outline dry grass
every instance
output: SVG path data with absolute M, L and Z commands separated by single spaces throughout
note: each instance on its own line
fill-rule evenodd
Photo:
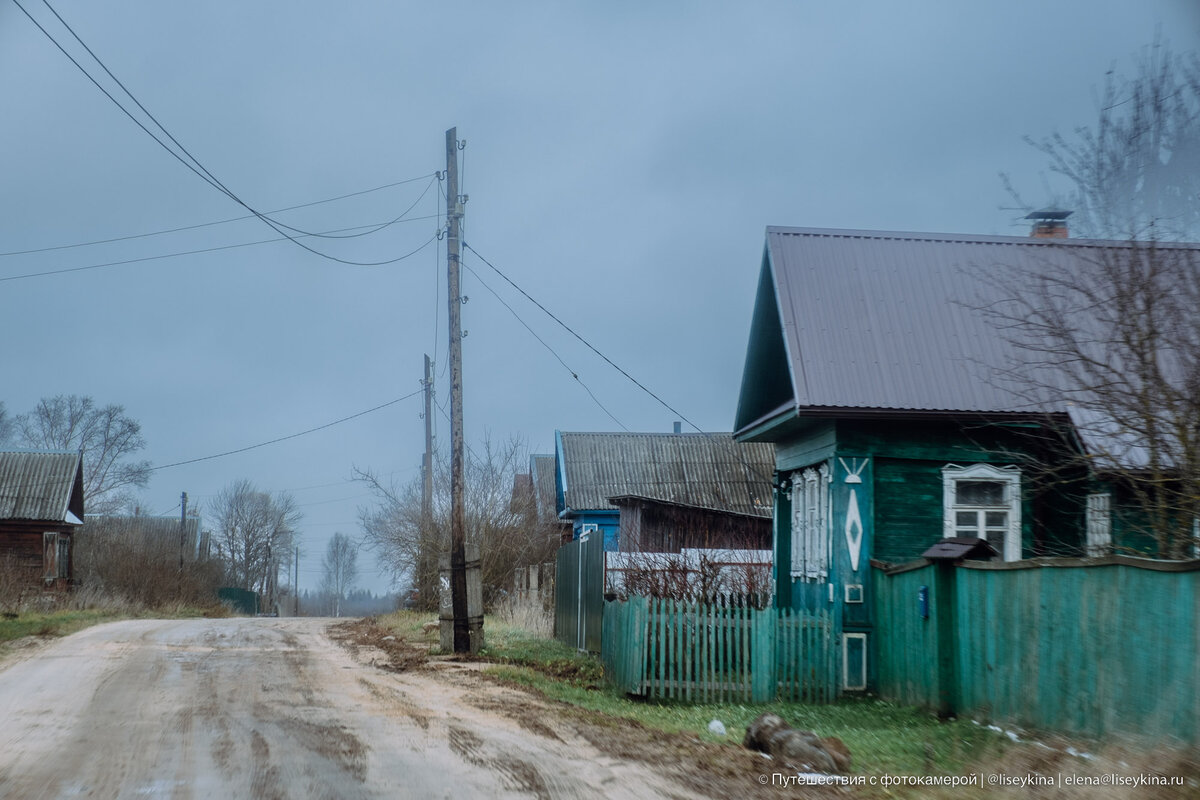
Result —
M 1048 738 L 1044 741 L 1025 741 L 1010 745 L 962 768 L 957 774 L 975 777 L 974 785 L 963 787 L 893 787 L 889 794 L 904 797 L 956 798 L 1049 798 L 1053 800 L 1180 800 L 1200 797 L 1200 750 L 1160 744 L 1120 741 L 1091 745 L 1067 739 Z
M 553 636 L 553 610 L 547 606 L 543 599 L 534 593 L 533 595 L 510 595 L 497 602 L 492 612 L 492 616 L 510 626 L 544 638 Z

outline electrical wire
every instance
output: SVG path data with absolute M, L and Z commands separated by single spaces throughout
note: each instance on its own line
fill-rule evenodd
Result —
M 163 259 L 256 246 L 284 241 L 288 237 L 279 237 L 272 239 L 262 240 L 163 254 L 88 265 L 0 277 L 0 283 L 18 280 L 87 271 Z M 379 263 L 384 264 L 395 263 L 415 255 L 424 249 L 437 238 L 435 234 L 414 250 L 390 260 Z M 354 230 L 349 228 L 344 230 Z
M 170 154 L 207 183 L 231 199 L 292 243 L 313 254 L 338 263 L 355 266 L 381 266 L 392 261 L 363 262 L 345 259 L 325 253 L 307 245 L 285 230 L 301 236 L 325 237 L 325 235 L 293 227 L 267 216 L 244 201 L 218 179 L 174 137 L 111 71 L 52 6 L 47 0 L 42 2 L 92 58 L 137 106 L 187 158 L 182 156 L 151 131 L 89 73 L 19 1 L 11 0 L 31 21 L 79 70 L 136 124 Z
M 480 458 L 471 447 L 471 446 L 464 441 L 464 445 L 467 451 L 477 463 L 483 463 L 483 459 Z M 453 423 L 444 406 L 438 406 L 439 409 L 448 422 L 452 425 Z
M 484 257 L 468 243 L 464 240 L 463 247 L 473 253 L 478 257 L 499 276 L 559 325 L 636 386 L 680 419 L 699 432 L 704 433 L 698 426 L 652 391 L 604 354 L 518 285 L 510 278 Z
M 435 246 L 434 273 L 435 294 L 434 301 L 433 348 L 432 346 L 434 368 L 435 372 L 438 358 L 438 351 L 440 311 L 440 274 L 441 256 L 440 246 L 441 238 L 440 233 L 443 228 L 441 217 L 441 198 L 435 198 L 435 203 L 437 214 L 439 235 L 438 242 Z M 442 194 L 442 179 L 439 172 L 439 194 Z
M 252 213 L 241 216 L 150 232 L 127 235 L 105 239 L 6 252 L 0 252 L 0 257 L 6 257 L 77 248 L 146 238 L 226 224 L 256 218 Z M 429 175 L 420 176 L 338 196 L 309 202 L 273 210 L 269 214 L 281 213 L 333 202 L 383 190 L 431 177 Z M 430 215 L 405 219 L 399 221 L 413 221 L 431 219 Z
M 245 452 L 311 434 L 389 407 L 421 394 L 423 390 L 419 390 L 374 407 L 313 428 L 256 444 L 206 456 L 150 467 L 151 471 L 155 471 L 224 457 Z
M 606 408 L 579 376 L 547 342 L 533 330 L 511 305 L 507 302 L 473 270 L 470 266 L 463 262 L 463 267 L 469 271 L 483 287 L 491 293 L 543 347 L 547 349 L 585 391 L 597 406 L 624 431 L 628 432 L 629 428 L 622 423 L 613 413 Z
M 472 252 L 515 289 L 589 349 L 644 392 L 699 433 L 712 437 L 714 434 L 704 431 L 693 422 L 666 402 L 605 355 L 573 329 L 555 315 L 480 254 L 464 240 L 463 248 Z M 773 483 L 773 478 L 765 474 L 756 466 L 745 459 L 736 447 L 733 452 L 744 468 L 758 476 L 762 480 Z

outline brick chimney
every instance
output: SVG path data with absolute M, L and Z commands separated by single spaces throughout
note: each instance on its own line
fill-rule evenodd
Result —
M 1030 238 L 1053 239 L 1062 239 L 1069 238 L 1069 232 L 1066 219 L 1074 212 L 1054 209 L 1046 209 L 1030 213 L 1024 218 L 1033 222 L 1030 234 Z

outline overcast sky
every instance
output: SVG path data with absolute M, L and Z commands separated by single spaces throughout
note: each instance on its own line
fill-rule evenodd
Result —
M 466 243 L 704 431 L 731 429 L 766 225 L 1024 235 L 997 173 L 1008 172 L 1032 205 L 1052 204 L 1056 189 L 1040 155 L 1022 141 L 1091 123 L 1106 70 L 1130 72 L 1137 52 L 1161 34 L 1177 52 L 1196 49 L 1200 19 L 1193 0 L 648 3 L 162 2 L 51 0 L 55 9 L 148 110 L 220 181 L 256 210 L 275 210 L 417 178 L 390 188 L 277 216 L 303 230 L 323 231 L 405 220 L 358 239 L 304 239 L 324 254 L 356 262 L 399 261 L 374 267 L 344 265 L 286 242 L 230 247 L 279 237 L 261 222 L 249 220 L 100 245 L 0 256 L 0 350 L 5 378 L 0 396 L 11 414 L 27 411 L 42 397 L 71 392 L 122 405 L 143 425 L 149 460 L 164 466 L 302 432 L 419 391 L 424 354 L 437 355 L 439 403 L 448 399 L 444 249 L 435 237 L 443 204 L 432 174 L 445 168 L 444 131 L 457 125 L 462 151 Z M 173 159 L 114 105 L 8 0 L 0 0 L 0 252 L 9 253 L 160 231 L 239 217 L 247 212 Z M 468 444 L 520 435 L 534 452 L 552 452 L 554 429 L 659 431 L 669 431 L 677 417 L 589 352 L 468 251 L 464 276 L 464 406 Z M 424 439 L 420 395 L 325 430 L 240 454 L 155 471 L 142 508 L 175 514 L 181 490 L 203 509 L 236 478 L 294 494 L 305 514 L 300 588 L 315 588 L 325 542 L 336 530 L 358 537 L 356 509 L 371 500 L 350 477 L 355 465 L 405 482 L 418 476 Z M 120 92 L 40 0 L 19 0 L 110 92 Z M 12 277 L 211 248 L 226 249 L 29 278 Z M 486 287 L 491 287 L 569 366 L 565 368 Z M 448 444 L 448 422 L 438 412 L 438 434 Z M 387 585 L 367 569 L 368 588 Z

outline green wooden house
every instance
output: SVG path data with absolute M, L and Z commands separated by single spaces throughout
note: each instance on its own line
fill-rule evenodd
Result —
M 1034 479 L 1056 456 L 1072 429 L 1071 410 L 1061 396 L 1032 399 L 1020 387 L 997 380 L 997 371 L 1019 363 L 1020 354 L 978 310 L 996 290 L 987 277 L 1018 264 L 1027 267 L 1049 259 L 1066 265 L 1101 245 L 1084 241 L 769 227 L 766 239 L 734 429 L 738 441 L 772 441 L 776 448 L 774 535 L 775 591 L 778 606 L 833 611 L 840 632 L 841 690 L 862 690 L 872 686 L 872 562 L 911 562 L 944 537 L 985 538 L 1005 561 L 1051 555 L 1080 556 L 1105 552 L 1111 541 L 1110 494 L 1090 475 L 1065 469 L 1053 482 Z

